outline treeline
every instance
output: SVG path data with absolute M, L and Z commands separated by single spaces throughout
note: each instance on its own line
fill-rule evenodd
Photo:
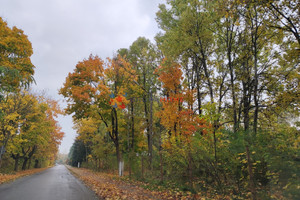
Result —
M 300 75 L 299 70 L 300 45 L 299 34 L 299 1 L 272 1 L 204 0 L 171 0 L 159 6 L 157 21 L 162 31 L 156 35 L 156 45 L 141 36 L 127 49 L 119 49 L 115 58 L 105 60 L 93 55 L 77 64 L 75 70 L 69 74 L 60 92 L 69 102 L 66 113 L 73 114 L 74 121 L 78 136 L 69 153 L 70 163 L 75 166 L 79 164 L 99 170 L 118 169 L 122 175 L 123 162 L 129 177 L 167 185 L 196 193 L 205 192 L 213 197 L 218 194 L 232 198 L 271 199 L 299 199 L 299 164 L 300 159 L 299 142 Z
M 34 71 L 34 66 L 31 62 L 30 58 L 33 52 L 31 44 L 26 35 L 19 29 L 15 27 L 11 28 L 0 17 L 0 172 L 9 172 L 12 170 L 18 171 L 20 167 L 24 170 L 34 167 L 43 167 L 48 166 L 54 163 L 60 142 L 64 134 L 55 119 L 59 113 L 62 113 L 56 101 L 52 100 L 41 95 L 32 94 L 30 91 L 30 86 L 34 81 L 33 77 Z

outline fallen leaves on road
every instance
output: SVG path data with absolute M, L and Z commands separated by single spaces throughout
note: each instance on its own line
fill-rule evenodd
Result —
M 38 169 L 32 169 L 23 171 L 15 172 L 11 173 L 13 174 L 4 174 L 0 173 L 0 184 L 4 183 L 5 182 L 11 181 L 21 177 L 30 175 L 36 173 L 40 172 L 48 168 L 36 168 Z
M 180 192 L 168 191 L 151 191 L 147 189 L 142 188 L 139 183 L 127 182 L 113 175 L 99 172 L 95 172 L 87 169 L 70 167 L 68 165 L 68 168 L 97 194 L 101 198 L 108 200 L 112 199 L 115 200 L 127 199 L 134 200 L 146 199 L 150 200 L 151 199 L 155 200 L 158 199 L 167 200 L 180 199 L 184 200 L 193 199 L 206 199 L 199 196 L 195 196 L 191 194 L 187 195 Z

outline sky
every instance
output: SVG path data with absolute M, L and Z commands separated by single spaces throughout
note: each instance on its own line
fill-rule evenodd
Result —
M 166 2 L 163 0 L 43 0 L 0 0 L 0 17 L 6 21 L 10 27 L 15 26 L 23 31 L 28 37 L 32 45 L 34 53 L 31 58 L 32 63 L 36 66 L 34 78 L 37 84 L 32 86 L 33 90 L 37 92 L 44 92 L 50 97 L 60 102 L 61 107 L 67 106 L 62 96 L 58 94 L 58 90 L 62 87 L 68 73 L 73 71 L 77 63 L 92 54 L 97 55 L 103 59 L 111 57 L 121 48 L 128 48 L 140 36 L 145 37 L 153 41 L 155 36 L 159 31 L 158 26 L 155 20 L 155 14 L 158 10 L 158 5 Z M 59 149 L 61 153 L 68 153 L 76 136 L 71 116 L 60 116 L 58 120 L 65 136 Z

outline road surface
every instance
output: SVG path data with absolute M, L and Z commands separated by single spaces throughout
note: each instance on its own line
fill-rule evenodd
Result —
M 0 200 L 96 200 L 97 198 L 94 193 L 90 190 L 82 183 L 73 176 L 64 165 L 58 165 L 42 172 L 26 177 L 20 178 L 13 182 L 0 185 Z

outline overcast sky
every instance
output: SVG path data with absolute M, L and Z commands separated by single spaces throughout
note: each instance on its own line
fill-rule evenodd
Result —
M 46 91 L 47 95 L 60 101 L 63 106 L 63 97 L 58 95 L 58 90 L 63 84 L 68 73 L 73 71 L 77 62 L 87 58 L 91 53 L 99 55 L 103 59 L 110 57 L 120 48 L 128 48 L 139 36 L 143 36 L 153 41 L 154 36 L 159 32 L 155 18 L 155 14 L 158 9 L 158 4 L 166 2 L 163 0 L 0 0 L 0 16 L 7 22 L 10 27 L 15 26 L 23 30 L 28 37 L 32 44 L 34 53 L 31 58 L 32 62 L 36 67 L 34 77 L 36 81 L 37 85 L 33 86 L 34 90 L 41 91 Z M 60 152 L 67 154 L 76 136 L 75 132 L 72 128 L 72 120 L 70 116 L 66 117 L 60 116 L 59 121 L 62 129 L 65 133 L 65 137 L 60 147 Z

